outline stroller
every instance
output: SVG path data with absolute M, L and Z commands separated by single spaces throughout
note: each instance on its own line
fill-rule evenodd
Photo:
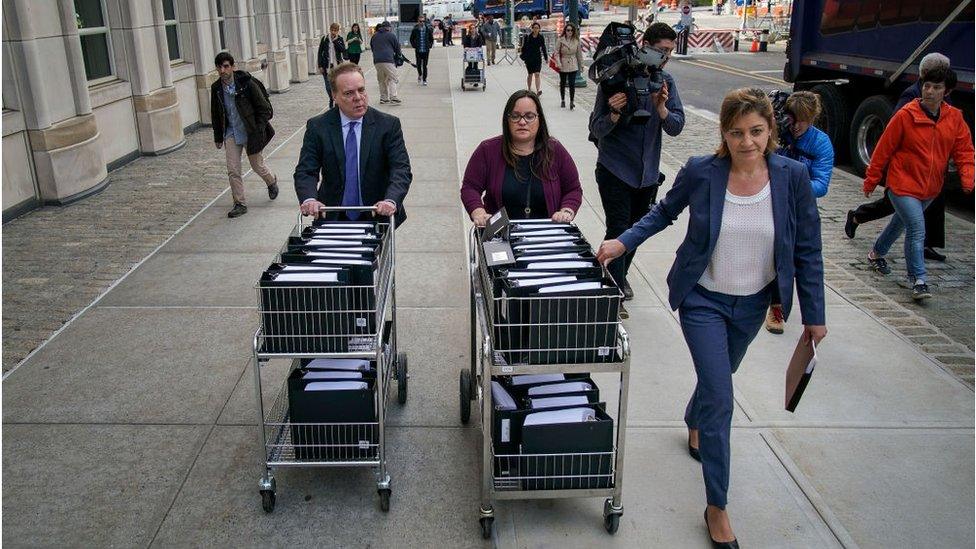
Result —
M 482 91 L 486 91 L 485 62 L 485 55 L 483 47 L 466 47 L 463 51 L 463 73 L 461 81 L 461 90 L 466 91 L 466 85 L 471 85 L 475 87 L 481 86 Z

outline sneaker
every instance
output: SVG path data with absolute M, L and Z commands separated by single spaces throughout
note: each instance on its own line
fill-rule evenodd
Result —
M 623 295 L 623 300 L 628 301 L 632 300 L 634 296 L 634 293 L 631 287 L 627 281 L 623 281 L 621 288 Z
M 566 106 L 564 99 L 563 101 L 562 99 L 560 107 L 563 108 L 567 107 Z
M 276 176 L 275 181 L 272 185 L 268 186 L 268 195 L 270 200 L 275 200 L 279 193 L 279 188 L 277 184 L 277 178 Z
M 575 106 L 575 103 L 571 102 L 570 105 L 570 110 L 574 110 Z
M 620 319 L 623 320 L 629 319 L 629 313 L 624 306 L 623 302 L 621 301 L 619 305 L 618 314 Z
M 942 262 L 946 262 L 947 256 L 938 252 L 932 247 L 925 247 L 923 251 L 923 255 L 925 259 Z
M 771 333 L 779 335 L 784 333 L 784 326 L 785 322 L 781 305 L 771 305 L 767 314 L 765 328 Z
M 853 210 L 849 210 L 847 213 L 847 218 L 844 229 L 846 236 L 852 240 L 855 236 L 855 232 L 858 224 L 855 220 L 855 215 Z
M 394 104 L 401 104 L 401 100 L 398 98 L 391 98 L 389 101 Z
M 868 261 L 872 269 L 877 272 L 881 274 L 886 275 L 891 273 L 891 269 L 884 257 L 880 257 L 872 258 L 869 254 Z
M 422 81 L 422 86 L 426 87 L 427 85 L 428 87 L 428 84 L 426 80 Z
M 390 100 L 386 99 L 380 99 L 380 104 L 385 104 L 390 103 Z
M 916 301 L 921 301 L 932 297 L 928 286 L 925 282 L 914 284 L 912 291 L 912 298 Z
M 226 215 L 230 218 L 235 218 L 247 213 L 247 209 L 246 205 L 239 203 L 235 203 L 233 209 Z
M 422 77 L 418 76 L 417 81 L 419 85 L 422 81 Z

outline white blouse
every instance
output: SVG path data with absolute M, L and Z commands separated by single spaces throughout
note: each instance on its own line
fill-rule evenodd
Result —
M 717 242 L 707 267 L 698 283 L 708 290 L 729 295 L 744 296 L 756 294 L 776 278 L 774 259 L 774 225 L 769 182 L 755 195 L 743 197 L 726 192 L 722 221 Z

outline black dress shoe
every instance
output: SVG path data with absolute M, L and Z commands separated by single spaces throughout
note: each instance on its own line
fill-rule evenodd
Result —
M 858 225 L 855 220 L 855 215 L 853 210 L 849 210 L 847 214 L 847 218 L 844 230 L 846 235 L 849 238 L 853 239 L 855 236 L 856 229 Z
M 270 200 L 275 200 L 279 193 L 279 188 L 277 184 L 277 179 L 275 183 L 268 187 L 268 195 Z
M 694 448 L 689 442 L 688 444 L 688 452 L 691 457 L 695 460 L 701 463 L 701 459 L 700 452 L 698 448 Z
M 627 281 L 623 281 L 621 289 L 623 293 L 623 300 L 628 301 L 632 300 L 634 296 L 634 293 L 631 287 Z
M 244 204 L 236 203 L 235 204 L 231 211 L 226 215 L 230 218 L 235 218 L 247 213 L 247 208 Z
M 740 549 L 736 539 L 729 542 L 720 542 L 711 537 L 709 526 L 708 527 L 707 508 L 703 515 L 705 521 L 706 527 L 713 549 Z
M 925 247 L 923 251 L 923 255 L 925 259 L 943 262 L 946 260 L 946 255 L 937 252 L 934 248 L 930 247 Z

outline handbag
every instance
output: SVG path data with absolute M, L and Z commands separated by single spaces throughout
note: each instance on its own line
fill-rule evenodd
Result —
M 556 72 L 560 72 L 560 70 L 556 60 L 556 53 L 553 53 L 550 57 L 548 63 L 549 67 Z

